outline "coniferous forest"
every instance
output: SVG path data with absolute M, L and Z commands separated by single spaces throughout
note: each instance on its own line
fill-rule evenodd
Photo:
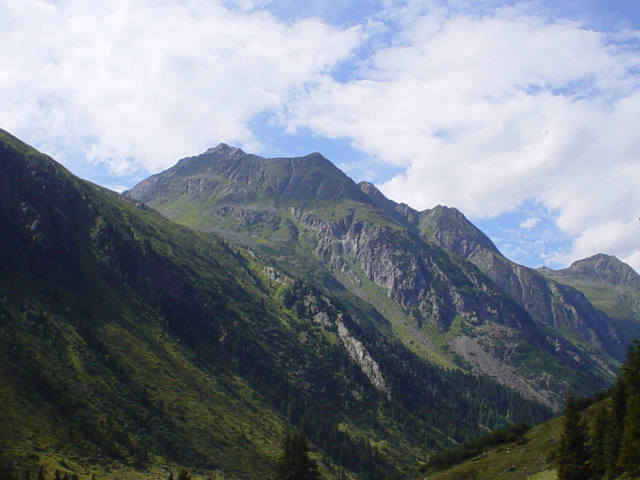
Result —
M 629 350 L 626 361 L 615 384 L 609 392 L 609 396 L 598 402 L 588 409 L 584 409 L 585 403 L 569 394 L 565 405 L 562 435 L 558 446 L 557 467 L 559 480 L 592 480 L 627 478 L 640 478 L 640 343 L 636 342 Z

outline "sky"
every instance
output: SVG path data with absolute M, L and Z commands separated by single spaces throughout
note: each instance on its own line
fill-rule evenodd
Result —
M 440 204 L 457 208 L 486 233 L 508 258 L 530 267 L 564 268 L 574 261 L 600 252 L 614 255 L 640 270 L 640 0 L 547 0 L 531 1 L 403 0 L 116 0 L 108 3 L 85 0 L 0 0 L 0 126 L 67 166 L 75 175 L 119 191 L 175 164 L 180 158 L 196 155 L 222 142 L 265 157 L 292 157 L 319 151 L 356 181 L 373 181 L 388 197 L 422 211 Z

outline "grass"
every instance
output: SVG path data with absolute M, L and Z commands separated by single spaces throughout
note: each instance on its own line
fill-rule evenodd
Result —
M 435 471 L 427 472 L 426 478 L 430 480 L 456 480 L 460 479 L 479 480 L 491 480 L 500 478 L 502 480 L 555 480 L 556 476 L 553 462 L 554 454 L 560 434 L 561 426 L 560 419 L 555 419 L 535 427 L 524 435 L 524 441 L 504 445 L 475 457 L 444 471 Z

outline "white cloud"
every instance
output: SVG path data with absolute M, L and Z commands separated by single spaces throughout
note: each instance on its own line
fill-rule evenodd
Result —
M 328 79 L 312 96 L 301 98 L 291 124 L 303 125 L 327 136 L 348 138 L 361 150 L 393 165 L 406 167 L 406 171 L 380 186 L 391 197 L 423 210 L 440 203 L 456 206 L 473 217 L 495 216 L 514 209 L 527 199 L 533 199 L 558 212 L 558 227 L 578 237 L 571 255 L 601 251 L 623 255 L 637 237 L 630 229 L 615 228 L 640 211 L 637 183 L 640 161 L 640 137 L 635 131 L 640 123 L 640 56 L 633 42 L 617 46 L 606 36 L 571 23 L 550 23 L 515 8 L 501 8 L 490 14 L 468 16 L 461 14 L 426 14 L 410 21 L 411 29 L 403 33 L 400 43 L 377 51 L 357 80 L 343 84 Z M 597 243 L 588 232 L 605 230 L 610 226 L 617 236 L 601 236 Z
M 386 195 L 420 209 L 448 203 L 474 218 L 492 217 L 517 209 L 530 200 L 555 213 L 559 229 L 577 238 L 570 252 L 545 252 L 546 257 L 563 263 L 599 251 L 615 254 L 640 270 L 640 247 L 636 243 L 640 201 L 638 192 L 640 137 L 636 131 L 640 121 L 640 32 L 627 30 L 603 34 L 570 22 L 556 22 L 535 10 L 544 7 L 545 1 L 496 7 L 497 2 L 437 1 L 377 2 L 389 9 L 375 15 L 369 1 L 357 3 L 369 14 L 360 27 L 340 29 L 303 15 L 315 12 L 335 25 L 357 24 L 353 8 L 323 0 L 303 7 L 285 0 L 129 0 L 125 2 L 90 2 L 86 0 L 0 0 L 0 125 L 63 161 L 79 151 L 95 162 L 105 162 L 112 172 L 130 174 L 139 167 L 152 172 L 169 166 L 182 156 L 197 153 L 222 140 L 259 153 L 262 139 L 251 123 L 258 117 L 279 118 L 289 133 L 302 126 L 315 136 L 344 139 L 391 171 L 405 170 L 381 186 Z M 540 228 L 530 220 L 523 225 L 531 235 Z M 341 68 L 340 82 L 331 76 L 335 67 Z M 281 21 L 263 8 L 282 14 Z
M 232 142 L 255 150 L 260 147 L 246 123 L 263 111 L 280 109 L 293 93 L 325 74 L 359 42 L 359 30 L 339 31 L 311 18 L 286 25 L 264 12 L 245 13 L 229 11 L 215 1 L 182 0 L 109 2 L 23 0 L 19 2 L 1 1 L 0 40 L 3 47 L 0 55 L 0 121 L 5 128 L 24 137 L 38 139 L 40 145 L 76 144 L 91 159 L 108 162 L 112 171 L 124 173 L 140 165 L 152 172 L 169 166 L 182 156 L 199 152 L 219 141 Z
M 537 225 L 541 220 L 539 218 L 535 217 L 530 217 L 523 221 L 520 225 L 520 227 L 526 229 L 531 229 Z

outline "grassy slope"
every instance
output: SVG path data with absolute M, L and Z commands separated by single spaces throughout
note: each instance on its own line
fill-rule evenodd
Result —
M 555 419 L 549 422 L 536 426 L 524 435 L 524 442 L 513 443 L 501 446 L 496 449 L 486 452 L 477 457 L 468 460 L 445 471 L 429 471 L 425 477 L 429 480 L 491 480 L 500 478 L 506 480 L 556 480 L 556 474 L 553 459 L 561 428 L 561 419 Z

